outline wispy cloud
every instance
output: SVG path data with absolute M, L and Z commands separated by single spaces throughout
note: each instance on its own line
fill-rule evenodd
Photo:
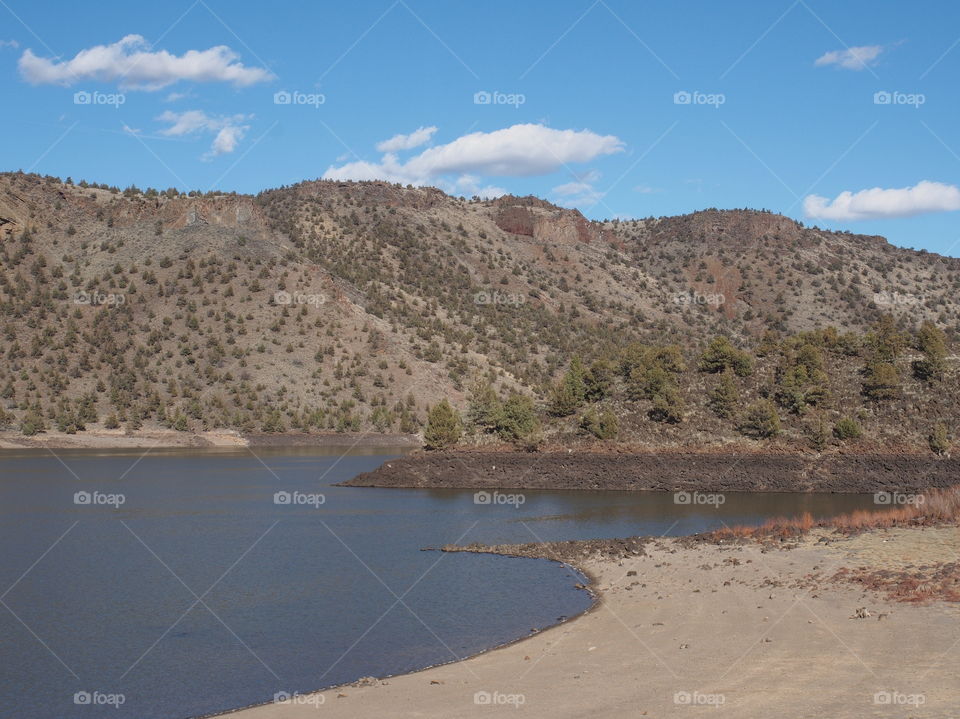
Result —
M 210 149 L 202 158 L 207 159 L 234 152 L 237 146 L 249 129 L 249 125 L 244 124 L 250 117 L 242 114 L 230 116 L 211 116 L 200 110 L 191 110 L 179 113 L 167 110 L 156 119 L 170 125 L 159 133 L 167 137 L 180 137 L 202 133 L 214 134 Z
M 595 183 L 601 178 L 601 173 L 594 169 L 577 176 L 575 180 L 552 188 L 551 193 L 557 198 L 557 204 L 566 207 L 576 207 L 593 206 L 602 200 L 606 193 L 599 190 L 595 187 Z
M 434 126 L 428 127 L 421 127 L 409 134 L 398 134 L 377 144 L 376 149 L 383 153 L 395 152 L 412 149 L 421 146 L 429 141 L 438 128 Z
M 871 45 L 846 48 L 842 50 L 836 50 L 825 53 L 814 62 L 815 66 L 827 66 L 834 65 L 844 69 L 857 71 L 866 69 L 870 66 L 876 64 L 878 58 L 886 48 L 882 45 Z

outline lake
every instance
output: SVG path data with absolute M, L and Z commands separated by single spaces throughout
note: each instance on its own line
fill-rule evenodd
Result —
M 820 516 L 873 506 L 871 495 L 726 493 L 724 504 L 677 504 L 670 494 L 617 492 L 524 492 L 521 503 L 476 503 L 471 491 L 347 488 L 330 486 L 373 468 L 405 450 L 328 448 L 141 450 L 0 451 L 0 716 L 36 719 L 97 716 L 176 719 L 194 717 L 272 700 L 278 692 L 306 692 L 370 676 L 387 676 L 461 658 L 524 636 L 589 608 L 590 596 L 573 585 L 586 580 L 568 567 L 549 561 L 420 550 L 449 543 L 503 543 L 642 535 L 679 535 L 807 511 Z

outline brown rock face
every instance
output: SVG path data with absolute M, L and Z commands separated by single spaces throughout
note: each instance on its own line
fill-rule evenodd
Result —
M 604 240 L 607 233 L 597 224 L 589 221 L 577 210 L 565 210 L 539 199 L 530 197 L 519 198 L 507 196 L 496 200 L 494 220 L 499 228 L 512 234 L 532 237 L 538 241 L 561 244 L 590 243 Z

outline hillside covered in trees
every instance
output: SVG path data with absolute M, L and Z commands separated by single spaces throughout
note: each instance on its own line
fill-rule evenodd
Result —
M 545 442 L 596 441 L 677 445 L 743 441 L 789 443 L 817 448 L 856 441 L 945 448 L 958 419 L 955 343 L 960 324 L 960 260 L 894 247 L 881 238 L 823 231 L 762 210 L 708 210 L 684 216 L 598 223 L 535 198 L 463 199 L 432 189 L 370 183 L 306 182 L 253 196 L 117 188 L 12 172 L 0 176 L 0 423 L 10 433 L 166 428 L 187 432 L 226 428 L 248 433 L 421 432 L 428 443 L 509 441 L 532 447 Z

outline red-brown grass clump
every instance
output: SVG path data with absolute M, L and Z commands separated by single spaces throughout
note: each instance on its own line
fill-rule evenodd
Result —
M 844 568 L 837 571 L 832 578 L 835 581 L 846 581 L 858 584 L 865 589 L 885 594 L 887 598 L 893 601 L 913 603 L 923 603 L 935 600 L 950 602 L 960 602 L 960 561 L 926 567 L 900 570 L 873 570 L 863 567 L 854 569 Z
M 874 510 L 859 510 L 829 518 L 815 520 L 809 512 L 794 518 L 772 518 L 758 526 L 737 525 L 716 530 L 707 536 L 713 540 L 780 538 L 800 537 L 814 527 L 832 529 L 845 533 L 852 533 L 873 529 L 909 526 L 927 526 L 957 523 L 960 519 L 960 484 L 949 488 L 929 490 L 910 503 L 891 508 Z

